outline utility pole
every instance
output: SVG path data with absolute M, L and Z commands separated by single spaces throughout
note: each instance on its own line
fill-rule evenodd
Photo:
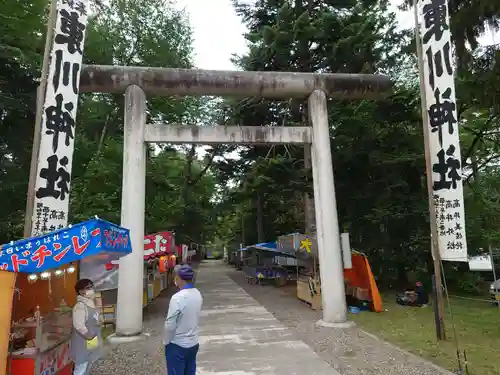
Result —
M 423 62 L 424 64 L 420 32 L 420 26 L 418 14 L 417 0 L 414 0 L 415 32 L 415 38 L 418 61 L 418 66 L 420 81 L 421 108 L 422 114 L 425 152 L 426 170 L 430 220 L 431 238 L 431 251 L 433 259 L 435 296 L 436 300 L 434 304 L 435 314 L 436 335 L 438 340 L 445 340 L 446 338 L 444 323 L 444 303 L 442 283 L 441 262 L 441 258 L 439 250 L 438 231 L 436 216 L 436 210 L 433 197 L 434 193 L 433 187 L 431 157 L 430 154 L 428 117 L 425 88 Z

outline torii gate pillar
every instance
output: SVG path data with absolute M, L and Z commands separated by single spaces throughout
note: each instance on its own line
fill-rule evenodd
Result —
M 327 97 L 362 99 L 379 97 L 392 86 L 386 76 L 346 74 L 328 74 L 265 72 L 227 72 L 154 68 L 102 66 L 86 66 L 82 73 L 80 87 L 82 92 L 125 92 L 125 129 L 122 204 L 122 226 L 129 228 L 132 241 L 132 254 L 120 259 L 116 335 L 127 341 L 140 335 L 142 326 L 143 250 L 146 164 L 145 143 L 244 144 L 311 144 L 319 259 L 322 290 L 323 318 L 318 325 L 333 327 L 346 327 L 352 325 L 348 320 L 344 287 L 342 258 L 331 154 L 327 107 Z M 212 126 L 204 127 L 176 125 L 146 124 L 146 93 L 175 95 L 256 96 L 272 98 L 309 98 L 309 110 L 311 127 L 265 127 Z
M 120 259 L 119 264 L 118 292 L 116 316 L 116 333 L 125 336 L 134 336 L 140 334 L 142 330 L 143 314 L 143 284 L 144 262 L 145 195 L 146 173 L 146 144 L 144 139 L 146 122 L 146 97 L 144 91 L 136 85 L 130 85 L 125 92 L 124 141 L 122 185 L 121 225 L 130 230 L 132 253 Z

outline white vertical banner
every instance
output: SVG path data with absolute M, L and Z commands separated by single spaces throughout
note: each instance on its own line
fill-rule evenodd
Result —
M 465 226 L 461 155 L 459 141 L 459 125 L 457 119 L 457 108 L 456 104 L 449 14 L 447 0 L 418 0 L 417 5 L 418 20 L 423 57 L 423 76 L 428 122 L 429 148 L 431 164 L 433 188 L 433 198 L 436 212 L 439 252 L 442 260 L 468 262 Z
M 340 234 L 341 240 L 341 244 L 343 259 L 343 263 L 344 269 L 352 269 L 352 254 L 350 244 L 349 232 L 345 232 Z
M 59 0 L 57 6 L 57 14 L 53 41 L 51 51 L 45 98 L 43 109 L 41 129 L 41 138 L 36 177 L 34 207 L 32 222 L 32 234 L 34 236 L 68 226 L 67 222 L 71 176 L 80 75 L 82 67 L 82 61 L 85 35 L 87 22 L 88 0 Z

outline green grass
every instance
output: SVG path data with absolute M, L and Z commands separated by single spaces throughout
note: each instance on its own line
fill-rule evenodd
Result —
M 104 326 L 103 325 L 101 333 L 104 340 L 105 339 L 109 336 L 114 333 L 114 326 L 110 324 L 108 324 Z
M 458 368 L 456 356 L 456 347 L 453 334 L 452 322 L 447 305 L 446 309 L 445 324 L 447 335 L 447 340 L 438 343 L 436 339 L 434 320 L 433 307 L 421 308 L 410 308 L 397 305 L 393 294 L 384 298 L 384 307 L 387 311 L 379 314 L 364 312 L 352 316 L 360 328 L 376 335 L 380 338 L 407 350 L 412 353 L 427 359 L 438 365 L 453 371 Z M 457 334 L 461 351 L 465 350 L 467 354 L 469 373 L 473 375 L 500 374 L 500 310 L 490 303 L 466 300 L 456 298 L 451 300 L 451 305 Z

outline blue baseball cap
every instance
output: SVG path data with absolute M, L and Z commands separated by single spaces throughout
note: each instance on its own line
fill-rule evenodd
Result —
M 181 265 L 176 271 L 176 272 L 180 279 L 187 281 L 193 280 L 194 278 L 194 271 L 190 265 L 184 264 L 185 265 Z

